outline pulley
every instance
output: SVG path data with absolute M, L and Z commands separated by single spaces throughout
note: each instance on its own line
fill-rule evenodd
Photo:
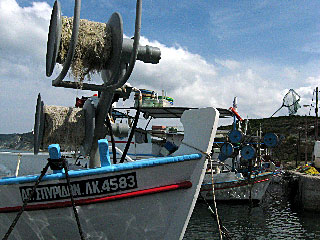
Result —
M 229 157 L 234 153 L 234 148 L 232 144 L 230 143 L 225 143 L 221 146 L 220 150 L 220 154 L 221 152 L 224 156 Z
M 266 133 L 263 139 L 266 146 L 269 147 L 276 147 L 278 145 L 279 141 L 278 136 L 274 133 Z
M 218 159 L 223 162 L 224 161 L 228 158 L 228 157 L 223 154 L 220 152 L 218 156 Z
M 254 158 L 256 154 L 256 152 L 255 148 L 249 145 L 246 145 L 242 147 L 241 151 L 241 155 L 245 160 L 249 160 Z
M 242 141 L 243 137 L 243 135 L 241 131 L 237 130 L 233 130 L 229 132 L 228 135 L 231 142 L 232 143 L 240 143 Z

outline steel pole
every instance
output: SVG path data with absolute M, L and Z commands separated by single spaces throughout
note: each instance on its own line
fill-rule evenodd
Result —
M 319 91 L 317 86 L 316 89 L 316 101 L 315 112 L 316 116 L 315 125 L 315 139 L 317 142 L 318 138 L 318 95 Z

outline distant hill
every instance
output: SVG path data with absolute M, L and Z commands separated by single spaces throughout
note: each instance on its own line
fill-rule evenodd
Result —
M 32 131 L 27 133 L 17 134 L 0 134 L 0 148 L 5 149 L 19 150 L 23 150 L 28 151 L 33 150 L 33 145 L 34 139 Z
M 288 161 L 294 161 L 299 158 L 298 152 L 299 140 L 299 132 L 300 134 L 300 160 L 305 161 L 305 150 L 307 150 L 308 161 L 310 161 L 315 139 L 315 131 L 314 127 L 315 123 L 315 117 L 305 116 L 282 116 L 280 117 L 258 119 L 249 119 L 248 130 L 248 134 L 255 135 L 257 130 L 259 130 L 260 124 L 263 133 L 271 132 L 275 133 L 279 136 L 282 136 L 283 140 L 279 146 L 273 149 L 273 157 L 275 160 Z M 19 134 L 0 134 L 0 148 L 20 150 L 33 150 L 33 135 L 31 131 L 27 133 Z M 227 129 L 231 130 L 232 126 L 222 126 L 218 129 Z M 304 140 L 307 131 L 307 141 Z
M 305 161 L 305 150 L 307 150 L 307 160 L 310 161 L 314 143 L 315 139 L 315 122 L 316 118 L 309 116 L 282 116 L 280 117 L 267 118 L 259 119 L 249 119 L 248 129 L 248 133 L 255 135 L 260 126 L 263 134 L 270 132 L 276 133 L 277 135 L 282 137 L 282 141 L 280 145 L 273 149 L 273 158 L 277 160 L 286 161 L 294 161 L 299 158 L 298 150 L 299 142 L 299 133 L 300 135 L 300 161 Z M 231 126 L 223 126 L 219 129 L 231 129 Z M 306 132 L 307 134 L 307 142 L 306 139 Z

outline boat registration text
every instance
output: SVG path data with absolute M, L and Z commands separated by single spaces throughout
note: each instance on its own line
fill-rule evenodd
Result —
M 130 173 L 124 174 L 106 177 L 97 178 L 78 181 L 72 181 L 70 185 L 72 194 L 74 198 L 90 196 L 99 195 L 117 192 L 124 191 L 137 188 L 136 172 L 132 172 Z M 35 202 L 50 201 L 70 198 L 70 194 L 69 189 L 66 182 L 54 184 L 40 185 L 37 187 L 33 197 L 29 202 Z M 24 186 L 20 188 L 20 192 L 22 201 L 25 201 L 32 192 L 33 186 Z

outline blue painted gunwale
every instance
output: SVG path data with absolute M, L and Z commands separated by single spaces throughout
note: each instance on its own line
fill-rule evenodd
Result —
M 186 155 L 171 157 L 153 158 L 135 161 L 126 163 L 114 164 L 110 166 L 103 167 L 91 169 L 69 170 L 69 174 L 70 178 L 75 178 L 79 177 L 95 175 L 107 173 L 124 171 L 157 166 L 167 164 L 192 160 L 198 160 L 203 156 L 200 154 L 189 154 L 191 155 Z M 28 176 L 13 177 L 0 179 L 0 185 L 5 185 L 20 184 L 25 183 L 34 182 L 38 179 L 39 175 L 26 175 Z M 43 177 L 42 181 L 56 180 L 65 179 L 65 173 L 54 173 L 52 174 L 48 174 Z

